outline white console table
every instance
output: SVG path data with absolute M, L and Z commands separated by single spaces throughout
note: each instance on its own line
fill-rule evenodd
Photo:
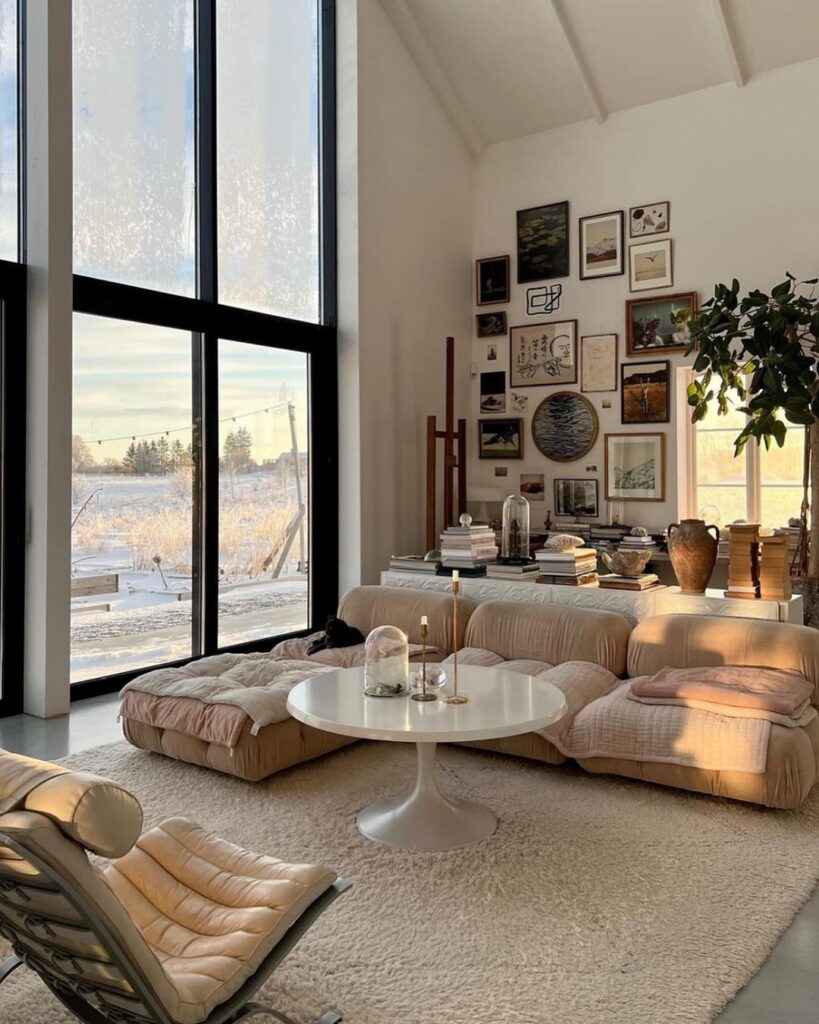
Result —
M 530 579 L 506 581 L 482 577 L 474 578 L 461 576 L 461 594 L 476 603 L 499 600 L 559 604 L 618 612 L 634 624 L 654 615 L 673 613 L 753 618 L 803 624 L 803 602 L 801 596 L 795 595 L 788 601 L 743 600 L 726 598 L 722 590 L 707 590 L 704 595 L 682 595 L 679 587 L 658 587 L 649 591 L 639 592 L 589 587 L 571 587 L 536 583 Z M 451 583 L 449 577 L 389 570 L 381 574 L 381 585 L 444 592 L 450 591 Z

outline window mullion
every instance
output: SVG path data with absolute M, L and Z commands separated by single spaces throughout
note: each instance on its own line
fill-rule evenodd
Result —
M 199 298 L 215 302 L 218 296 L 216 130 L 216 23 L 215 0 L 195 0 L 195 61 L 197 201 L 197 294 Z

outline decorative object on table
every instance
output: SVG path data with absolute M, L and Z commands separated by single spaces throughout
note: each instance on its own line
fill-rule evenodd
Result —
M 581 354 L 581 391 L 587 393 L 617 391 L 617 334 L 583 335 L 580 340 Z
M 584 547 L 584 540 L 580 536 L 564 533 L 551 533 L 543 546 L 543 550 L 549 552 L 562 552 L 571 551 Z
M 665 476 L 664 455 L 665 435 L 660 433 L 634 433 L 630 434 L 605 434 L 605 496 L 607 500 L 630 501 L 663 501 L 665 496 Z
M 478 420 L 479 442 L 479 459 L 523 459 L 523 420 L 519 418 L 504 419 Z
M 421 661 L 420 688 L 411 693 L 411 699 L 422 702 L 433 701 L 437 699 L 435 694 L 428 690 L 427 681 L 426 648 L 429 634 L 428 617 L 423 615 L 420 622 L 420 632 L 422 648 Z
M 526 290 L 526 314 L 532 316 L 552 315 L 559 310 L 562 293 L 562 285 L 558 284 L 537 286 Z
M 517 238 L 518 258 L 517 281 L 521 284 L 569 276 L 569 201 L 555 203 L 517 211 Z
M 621 381 L 621 423 L 626 424 L 639 424 L 669 422 L 670 413 L 669 386 L 670 362 L 665 359 L 650 362 L 624 363 L 620 366 Z
M 497 361 L 498 353 L 497 344 L 492 343 L 487 345 L 487 349 L 486 356 L 487 361 Z
M 476 314 L 476 328 L 478 338 L 501 336 L 507 334 L 507 320 L 506 311 L 496 311 L 496 312 Z
M 693 518 L 670 524 L 668 528 L 668 551 L 671 564 L 683 594 L 701 594 L 705 592 L 716 562 L 719 544 L 719 528 L 715 525 L 706 525 L 704 520 Z
M 507 303 L 510 299 L 510 257 L 506 255 L 476 260 L 476 305 L 485 305 Z
M 425 699 L 428 701 L 437 699 L 437 694 L 442 691 L 447 681 L 447 676 L 445 670 L 440 664 L 427 665 L 426 674 L 426 686 L 429 696 Z M 421 671 L 416 669 L 410 671 L 409 683 L 411 692 L 414 694 L 422 689 Z M 414 697 L 413 699 L 420 700 L 420 698 Z
M 329 616 L 323 633 L 318 636 L 308 647 L 306 654 L 311 655 L 329 649 L 341 648 L 359 645 L 365 642 L 365 637 L 357 628 L 349 625 L 343 620 L 335 616 Z
M 554 490 L 556 514 L 560 516 L 597 518 L 598 514 L 598 503 L 599 485 L 597 479 L 583 479 L 555 478 L 554 483 Z
M 791 599 L 792 593 L 790 574 L 790 561 L 789 538 L 786 533 L 778 533 L 771 536 L 763 536 L 762 543 L 759 574 L 761 599 L 766 600 L 786 601 Z
M 373 629 L 368 636 L 365 643 L 364 693 L 369 696 L 378 697 L 392 697 L 406 695 L 409 675 L 408 639 L 405 633 L 397 627 L 386 625 Z
M 516 565 L 530 562 L 530 551 L 529 547 L 530 531 L 530 512 L 529 503 L 525 497 L 513 494 L 507 497 L 503 505 L 501 559 L 504 563 Z
M 629 208 L 629 229 L 630 237 L 637 237 L 649 235 L 667 233 L 670 229 L 670 205 L 667 201 Z
M 480 412 L 485 413 L 506 413 L 506 371 L 492 371 L 480 373 Z
M 447 527 L 441 535 L 441 558 L 442 566 L 448 569 L 469 570 L 481 567 L 487 563 L 495 561 L 498 554 L 494 530 L 486 524 L 473 525 L 471 514 L 465 513 L 460 518 L 460 524 L 455 527 Z
M 430 549 L 434 547 L 437 530 L 436 526 L 437 506 L 437 440 L 444 439 L 443 475 L 443 512 L 444 526 L 451 526 L 455 521 L 455 474 L 457 470 L 457 515 L 466 512 L 467 487 L 466 419 L 459 419 L 455 431 L 454 408 L 454 337 L 446 337 L 446 350 L 445 427 L 443 431 L 438 430 L 436 416 L 427 416 L 426 489 L 426 547 Z M 457 457 L 454 449 L 457 441 Z
M 546 546 L 534 553 L 539 572 L 536 578 L 537 583 L 565 586 L 597 586 L 598 579 L 597 568 L 597 554 L 595 550 L 578 545 L 568 548 Z M 581 538 L 572 538 L 573 542 Z M 550 537 L 550 542 L 557 539 Z
M 626 550 L 620 550 L 610 554 L 604 551 L 600 553 L 601 560 L 611 572 L 617 575 L 631 578 L 640 576 L 651 557 L 652 552 L 648 551 Z
M 540 452 L 547 458 L 560 462 L 570 462 L 582 458 L 593 446 L 598 435 L 599 425 L 597 414 L 591 402 L 579 393 L 565 391 L 549 395 L 539 404 L 533 415 L 531 428 L 534 442 Z
M 729 556 L 728 587 L 725 593 L 726 597 L 754 600 L 760 597 L 759 565 L 759 524 L 746 523 L 742 522 L 729 524 Z
M 579 218 L 579 240 L 580 246 L 579 267 L 581 280 L 622 275 L 624 271 L 624 214 L 622 210 Z
M 512 392 L 511 399 L 511 411 L 516 412 L 526 412 L 528 408 L 529 397 L 528 394 L 521 394 L 516 392 Z
M 689 323 L 697 310 L 697 292 L 686 292 L 666 296 L 626 300 L 627 356 L 642 355 L 656 351 L 686 351 L 691 341 Z
M 458 684 L 458 662 L 457 658 L 458 650 L 457 616 L 458 602 L 458 595 L 460 591 L 460 575 L 457 570 L 452 573 L 451 587 L 452 599 L 452 645 L 453 693 L 443 699 L 447 704 L 460 705 L 468 702 L 468 697 L 459 693 Z
M 668 238 L 653 242 L 636 243 L 629 246 L 629 283 L 630 291 L 634 292 L 661 289 L 673 286 L 672 240 Z
M 569 384 L 577 381 L 577 320 L 568 320 L 516 326 L 510 328 L 510 387 L 517 388 Z
M 520 492 L 530 501 L 540 501 L 544 500 L 545 494 L 545 475 L 542 473 L 521 474 Z

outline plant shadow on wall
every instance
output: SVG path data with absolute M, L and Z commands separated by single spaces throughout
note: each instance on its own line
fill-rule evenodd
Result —
M 769 449 L 773 440 L 781 448 L 785 443 L 789 424 L 805 427 L 805 445 L 799 542 L 791 568 L 805 599 L 805 622 L 819 628 L 819 299 L 816 294 L 817 278 L 799 282 L 788 272 L 785 280 L 772 288 L 769 295 L 755 288 L 740 299 L 740 284 L 735 278 L 730 286 L 717 283 L 713 296 L 689 322 L 691 338 L 690 352 L 696 350 L 694 369 L 700 376 L 689 385 L 688 399 L 694 423 L 706 418 L 709 403 L 716 400 L 720 416 L 728 414 L 735 401 L 748 420 L 734 441 L 737 457 L 751 439 Z

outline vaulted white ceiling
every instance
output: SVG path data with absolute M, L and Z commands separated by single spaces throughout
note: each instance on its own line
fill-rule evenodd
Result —
M 727 82 L 742 86 L 757 73 L 819 57 L 819 0 L 382 0 L 384 7 L 448 113 L 475 154 L 492 143 L 591 118 L 601 121 L 614 112 Z

